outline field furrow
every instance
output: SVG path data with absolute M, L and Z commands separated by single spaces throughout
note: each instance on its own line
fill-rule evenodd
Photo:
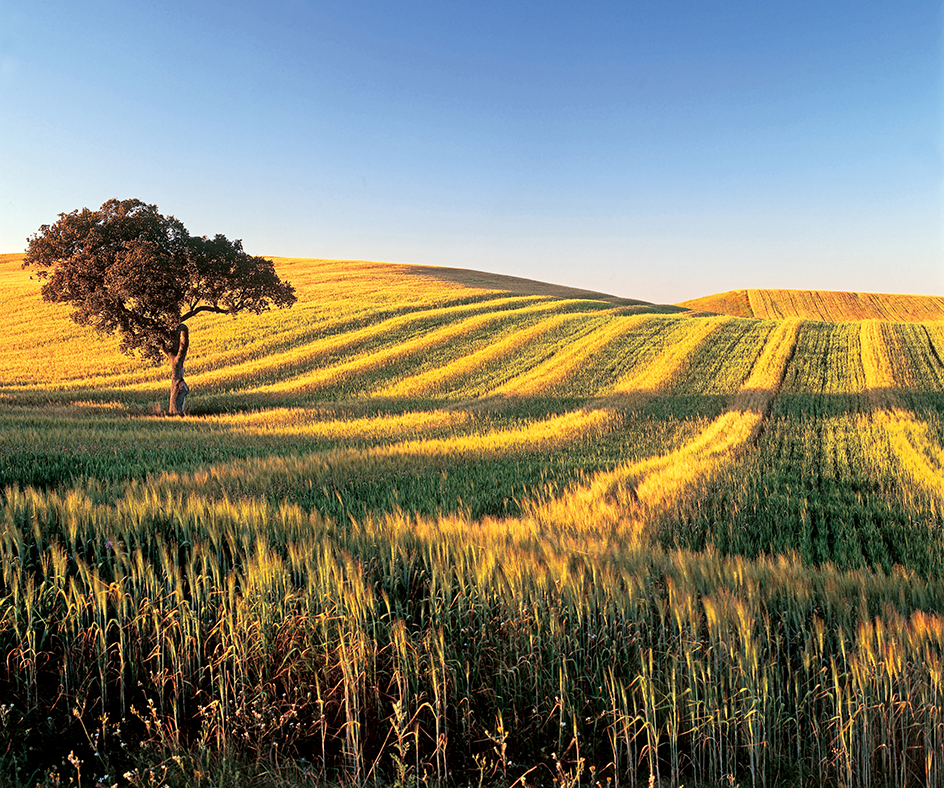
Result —
M 697 350 L 690 355 L 685 366 L 684 374 L 677 376 L 672 386 L 666 390 L 678 396 L 726 397 L 738 391 L 751 373 L 777 324 L 771 321 L 743 320 L 734 319 L 720 325 Z
M 941 459 L 933 449 L 934 429 L 894 410 L 899 390 L 888 378 L 904 362 L 887 354 L 913 329 L 886 323 L 826 323 L 810 321 L 800 327 L 795 355 L 787 366 L 781 393 L 771 404 L 770 414 L 752 452 L 736 467 L 723 468 L 706 487 L 702 496 L 681 501 L 677 509 L 660 520 L 665 541 L 701 550 L 706 546 L 750 556 L 795 551 L 808 563 L 836 562 L 857 566 L 881 566 L 887 571 L 904 562 L 922 572 L 939 563 L 943 554 L 933 489 L 912 483 L 911 475 L 930 477 Z M 923 356 L 919 347 L 913 358 Z
M 480 272 L 364 262 L 277 260 L 278 272 L 298 288 L 296 307 L 231 320 L 205 315 L 193 321 L 186 418 L 167 418 L 165 370 L 119 357 L 114 338 L 90 338 L 58 306 L 43 304 L 15 254 L 0 259 L 0 466 L 0 784 L 114 784 L 188 785 L 193 782 L 328 785 L 567 785 L 944 786 L 944 323 L 916 320 L 944 310 L 944 298 L 743 289 L 691 302 L 692 312 Z M 216 763 L 257 769 L 214 781 Z
M 812 320 L 841 322 L 874 319 L 902 322 L 938 321 L 944 319 L 944 298 L 937 296 L 922 296 L 845 292 L 771 289 L 749 289 L 747 293 L 751 311 L 754 317 L 762 319 L 776 319 L 796 317 Z M 710 305 L 715 299 L 722 310 L 726 304 L 723 297 L 701 299 Z
M 475 309 L 479 314 L 456 314 L 454 309 L 436 310 L 437 314 L 421 321 L 411 320 L 407 322 L 397 319 L 373 326 L 358 333 L 363 335 L 355 340 L 348 336 L 336 339 L 330 352 L 321 354 L 321 363 L 290 375 L 281 374 L 274 382 L 258 385 L 249 391 L 286 391 L 309 392 L 336 385 L 355 376 L 373 372 L 397 362 L 421 363 L 423 355 L 474 332 L 486 332 L 498 324 L 514 320 L 518 315 L 514 312 L 497 312 L 483 305 L 483 309 Z
M 415 415 L 399 417 L 404 428 L 399 434 L 392 430 L 395 421 L 358 420 L 311 424 L 306 427 L 272 427 L 269 431 L 283 440 L 301 436 L 323 436 L 338 440 L 338 447 L 312 453 L 235 460 L 187 474 L 167 473 L 151 482 L 156 495 L 217 494 L 240 497 L 248 494 L 268 497 L 303 492 L 308 489 L 314 499 L 321 499 L 321 487 L 340 490 L 352 484 L 360 488 L 377 486 L 383 494 L 382 508 L 387 506 L 387 491 L 395 488 L 398 477 L 413 476 L 417 481 L 432 480 L 434 497 L 436 486 L 449 481 L 448 476 L 464 466 L 479 465 L 510 459 L 519 463 L 525 458 L 563 449 L 576 442 L 597 440 L 621 429 L 621 416 L 608 408 L 580 409 L 541 419 L 533 419 L 520 426 L 488 427 L 466 414 L 441 413 L 430 424 Z M 417 431 L 451 423 L 450 433 L 445 436 L 398 440 L 408 434 L 413 422 Z M 440 501 L 440 509 L 450 505 L 446 500 Z
M 259 358 L 229 367 L 190 376 L 194 383 L 209 388 L 245 388 L 250 390 L 271 387 L 277 390 L 316 386 L 334 368 L 342 378 L 345 373 L 341 368 L 347 363 L 353 371 L 362 356 L 381 356 L 405 345 L 421 346 L 425 337 L 440 335 L 454 333 L 456 321 L 472 321 L 470 325 L 481 325 L 515 310 L 531 306 L 526 299 L 515 298 L 482 301 L 467 305 L 446 307 L 413 312 L 369 323 L 346 333 L 329 334 L 317 341 L 304 343 L 293 349 L 277 354 L 261 354 Z
M 507 357 L 517 351 L 520 355 L 525 342 L 549 345 L 548 341 L 562 324 L 552 318 L 563 315 L 579 313 L 588 330 L 614 319 L 612 310 L 584 312 L 581 305 L 562 302 L 552 307 L 546 305 L 539 309 L 522 310 L 515 313 L 514 319 L 504 320 L 466 332 L 420 357 L 407 357 L 400 365 L 385 367 L 383 378 L 372 387 L 371 393 L 376 395 L 415 396 L 418 390 L 437 391 L 439 396 L 454 400 L 459 398 L 457 390 L 468 385 L 471 378 L 481 375 L 483 367 L 495 364 L 498 358 Z

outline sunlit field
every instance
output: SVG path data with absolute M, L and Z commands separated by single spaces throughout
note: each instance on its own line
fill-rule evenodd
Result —
M 73 325 L 66 306 L 44 304 L 19 255 L 0 255 L 0 507 L 0 785 L 731 786 L 944 786 L 944 300 L 936 297 L 745 290 L 668 307 L 477 272 L 402 265 L 275 258 L 277 271 L 298 290 L 294 308 L 233 319 L 203 315 L 190 322 L 188 418 L 165 417 L 169 371 L 118 354 L 116 341 Z
M 897 322 L 944 321 L 944 296 L 935 296 L 790 290 L 746 289 L 717 294 L 685 302 L 681 305 L 691 309 L 738 316 L 771 319 L 795 317 L 824 321 L 849 321 L 875 319 Z

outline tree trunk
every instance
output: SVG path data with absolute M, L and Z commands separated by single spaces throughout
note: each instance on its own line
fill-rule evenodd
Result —
M 168 353 L 167 356 L 171 366 L 171 378 L 170 397 L 168 414 L 172 416 L 184 416 L 185 401 L 189 388 L 183 377 L 184 371 L 184 365 L 189 345 L 189 329 L 184 323 L 179 326 L 179 339 L 177 349 L 175 354 Z

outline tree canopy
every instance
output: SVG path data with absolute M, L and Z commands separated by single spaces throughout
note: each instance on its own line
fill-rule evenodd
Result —
M 70 303 L 75 322 L 119 337 L 122 352 L 137 353 L 155 362 L 170 361 L 186 395 L 182 372 L 189 337 L 185 321 L 203 312 L 235 315 L 240 312 L 260 313 L 272 307 L 289 307 L 297 300 L 293 286 L 277 277 L 272 261 L 245 253 L 240 240 L 231 241 L 219 234 L 212 238 L 191 236 L 178 219 L 160 214 L 157 207 L 135 199 L 119 201 L 113 198 L 96 210 L 85 208 L 61 215 L 53 225 L 44 225 L 29 239 L 24 266 L 33 266 L 44 281 L 41 292 L 45 301 Z M 172 382 L 171 412 L 175 412 Z
M 135 199 L 119 201 L 112 198 L 95 211 L 86 208 L 61 215 L 54 225 L 44 225 L 29 239 L 24 266 L 35 266 L 44 282 L 41 293 L 46 301 L 71 303 L 75 322 L 108 333 L 117 333 L 124 353 L 138 352 L 157 363 L 177 351 L 181 323 L 204 311 L 232 315 L 244 311 L 260 313 L 272 307 L 290 307 L 296 300 L 293 286 L 280 280 L 271 261 L 245 253 L 240 240 L 231 241 L 219 234 L 212 238 L 191 236 L 178 219 L 160 214 L 157 207 Z

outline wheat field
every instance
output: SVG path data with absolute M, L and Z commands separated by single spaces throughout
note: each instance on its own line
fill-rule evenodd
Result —
M 944 299 L 748 289 L 671 307 L 472 271 L 379 263 L 275 258 L 277 269 L 298 291 L 295 308 L 232 319 L 203 315 L 191 322 L 189 417 L 163 417 L 167 371 L 117 354 L 117 342 L 73 325 L 67 308 L 43 303 L 18 254 L 0 256 L 0 479 L 2 515 L 0 613 L 0 785 L 283 785 L 944 786 Z
M 680 305 L 693 310 L 763 319 L 776 319 L 794 317 L 823 321 L 851 321 L 875 319 L 897 322 L 939 321 L 944 319 L 944 297 L 939 296 L 790 290 L 780 289 L 748 289 L 731 291 L 684 302 Z

